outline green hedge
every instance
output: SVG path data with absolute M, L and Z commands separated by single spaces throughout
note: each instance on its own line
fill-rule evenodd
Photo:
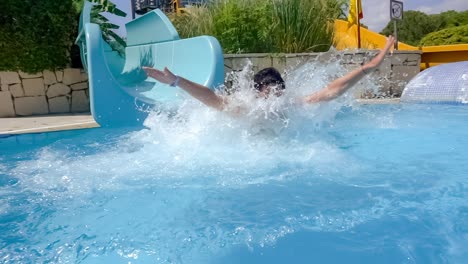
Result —
M 423 46 L 441 45 L 460 44 L 468 44 L 468 25 L 454 27 L 434 32 L 427 35 L 421 40 L 420 44 Z
M 323 51 L 328 50 L 332 43 L 333 29 L 333 20 L 342 14 L 341 7 L 346 1 L 340 0 L 212 0 L 199 7 L 188 8 L 185 14 L 172 16 L 172 20 L 181 37 L 191 37 L 201 35 L 211 35 L 217 37 L 225 53 L 248 53 L 252 52 L 285 53 Z
M 3 70 L 13 71 L 20 70 L 31 73 L 41 71 L 45 69 L 53 69 L 65 67 L 70 61 L 69 56 L 69 52 L 77 31 L 78 13 L 73 4 L 73 0 L 0 0 L 0 71 Z

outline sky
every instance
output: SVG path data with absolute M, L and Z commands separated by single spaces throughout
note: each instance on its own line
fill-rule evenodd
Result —
M 379 32 L 385 27 L 390 20 L 390 0 L 361 0 L 362 2 L 364 18 L 360 21 L 374 31 Z M 416 10 L 424 12 L 424 13 L 433 14 L 439 13 L 450 10 L 460 11 L 464 11 L 468 10 L 468 0 L 399 0 L 403 2 L 405 11 L 410 10 Z M 112 0 L 118 7 L 127 13 L 129 18 L 124 20 L 120 19 L 116 24 L 123 25 L 130 20 L 131 14 L 131 0 Z M 124 34 L 124 26 L 122 26 L 118 33 Z
M 374 31 L 379 32 L 385 27 L 390 20 L 390 0 L 361 0 L 364 18 L 360 21 Z M 403 3 L 405 11 L 412 10 L 421 11 L 428 14 L 435 14 L 450 10 L 460 11 L 464 11 L 468 10 L 468 0 L 399 0 Z

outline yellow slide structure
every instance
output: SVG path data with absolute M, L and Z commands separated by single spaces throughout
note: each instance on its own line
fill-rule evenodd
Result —
M 468 44 L 434 46 L 418 47 L 413 46 L 400 42 L 398 44 L 399 50 L 419 50 L 422 52 L 421 59 L 421 70 L 440 64 L 453 62 L 468 61 Z M 357 25 L 349 23 L 348 21 L 340 20 L 335 20 L 334 28 L 335 38 L 334 40 L 336 49 L 340 50 L 349 49 L 354 49 L 358 47 L 358 38 Z M 366 49 L 378 49 L 383 48 L 386 41 L 386 37 L 373 31 L 367 29 L 362 26 L 360 30 L 361 42 L 361 48 Z

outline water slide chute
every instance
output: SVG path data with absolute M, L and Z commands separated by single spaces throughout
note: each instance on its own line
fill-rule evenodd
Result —
M 148 114 L 148 109 L 155 107 L 171 108 L 187 95 L 181 89 L 162 84 L 146 76 L 140 67 L 148 65 L 161 70 L 166 66 L 175 73 L 212 89 L 219 87 L 224 81 L 224 59 L 221 47 L 218 41 L 210 36 L 203 36 L 186 39 L 180 39 L 177 31 L 164 13 L 159 10 L 152 11 L 126 24 L 127 36 L 127 45 L 124 58 L 114 51 L 102 37 L 100 26 L 90 22 L 90 16 L 92 4 L 86 1 L 80 20 L 80 33 L 77 39 L 84 67 L 88 71 L 90 105 L 92 114 L 97 123 L 102 126 L 128 126 L 141 125 Z

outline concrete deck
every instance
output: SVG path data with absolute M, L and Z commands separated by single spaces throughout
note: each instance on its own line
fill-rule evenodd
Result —
M 65 130 L 78 129 L 91 128 L 99 126 L 94 120 L 90 113 L 86 114 L 48 115 L 44 116 L 19 117 L 13 118 L 0 118 L 0 135 L 5 134 L 18 134 L 31 133 L 48 132 Z

